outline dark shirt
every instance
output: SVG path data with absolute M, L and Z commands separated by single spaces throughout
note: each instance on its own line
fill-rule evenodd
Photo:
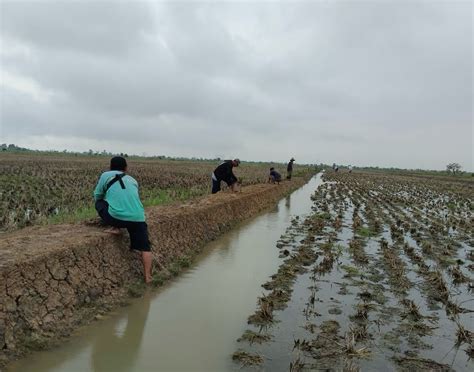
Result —
M 287 171 L 292 171 L 293 169 L 293 163 L 291 160 L 288 164 L 287 169 Z
M 214 170 L 214 174 L 217 179 L 218 182 L 223 181 L 227 183 L 227 185 L 231 185 L 238 181 L 232 170 L 233 168 L 232 160 L 226 160 L 221 164 Z
M 274 170 L 272 171 L 270 171 L 270 176 L 273 177 L 274 180 L 277 181 L 281 180 L 281 174 Z

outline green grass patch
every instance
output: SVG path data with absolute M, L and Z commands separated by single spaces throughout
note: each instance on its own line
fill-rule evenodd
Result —
M 169 204 L 176 201 L 185 201 L 196 197 L 205 195 L 210 190 L 206 189 L 195 187 L 197 188 L 175 188 L 152 190 L 145 190 L 142 194 L 143 200 L 143 204 L 145 207 Z
M 128 294 L 132 297 L 137 298 L 142 297 L 146 289 L 146 285 L 141 281 L 137 281 L 130 284 L 127 289 Z
M 328 252 L 332 251 L 334 244 L 331 242 L 326 242 L 321 245 L 321 249 L 324 251 Z
M 143 203 L 144 207 L 166 204 L 167 204 L 173 201 L 168 191 L 166 190 L 158 190 L 158 191 L 147 197 L 143 200 Z
M 341 267 L 345 272 L 346 270 L 347 276 L 351 277 L 354 276 L 360 276 L 361 274 L 359 270 L 355 267 L 347 265 L 341 265 Z
M 35 333 L 32 333 L 24 338 L 22 344 L 26 349 L 37 351 L 46 349 L 49 345 L 49 343 L 48 339 L 42 336 Z
M 156 287 L 162 286 L 170 277 L 171 276 L 162 272 L 159 272 L 155 274 L 154 273 L 152 281 L 152 285 Z
M 152 285 L 156 287 L 162 286 L 166 282 L 171 278 L 178 276 L 184 269 L 190 267 L 192 262 L 192 258 L 188 256 L 183 256 L 174 260 L 169 266 L 167 270 L 161 271 L 154 274 L 152 280 Z
M 73 211 L 64 212 L 60 212 L 56 215 L 49 216 L 44 222 L 46 224 L 54 224 L 71 223 L 75 223 L 96 217 L 97 213 L 94 206 L 90 206 L 86 207 L 83 207 L 76 209 Z
M 345 248 L 345 246 L 341 244 L 336 244 L 335 247 L 336 254 L 338 257 L 341 256 Z
M 184 188 L 170 189 L 162 189 L 145 192 L 143 192 L 142 202 L 145 207 L 169 204 L 176 201 L 185 201 L 204 194 L 208 191 L 195 188 L 188 189 Z M 94 203 L 91 199 L 91 204 L 88 206 L 81 207 L 71 211 L 61 211 L 56 215 L 52 215 L 43 219 L 41 224 L 53 224 L 76 223 L 97 217 L 97 213 L 94 206 Z
M 372 237 L 376 236 L 376 233 L 369 228 L 363 226 L 356 229 L 356 234 L 362 237 Z
M 318 213 L 316 216 L 324 220 L 330 220 L 331 218 L 331 214 L 328 212 L 320 212 L 322 213 Z
M 185 256 L 178 258 L 178 263 L 181 267 L 186 268 L 188 268 L 191 264 L 191 259 L 189 257 Z
M 178 276 L 181 271 L 181 267 L 178 262 L 174 262 L 170 265 L 169 270 L 173 277 L 174 276 Z

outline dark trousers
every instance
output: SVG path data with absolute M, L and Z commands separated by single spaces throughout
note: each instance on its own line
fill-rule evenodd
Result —
M 221 185 L 220 187 L 221 182 L 219 181 L 215 181 L 217 180 L 212 179 L 212 194 L 214 194 L 220 191 L 221 191 Z
M 148 235 L 148 230 L 146 222 L 125 221 L 117 219 L 110 215 L 108 211 L 109 205 L 106 200 L 96 200 L 95 207 L 99 215 L 105 224 L 118 228 L 126 228 L 129 234 L 130 238 L 130 249 L 142 251 L 150 251 L 151 246 Z

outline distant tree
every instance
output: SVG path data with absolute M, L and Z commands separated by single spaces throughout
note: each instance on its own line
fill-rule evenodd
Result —
M 448 173 L 453 173 L 451 174 L 456 175 L 459 171 L 460 173 L 461 168 L 462 168 L 460 164 L 458 163 L 450 163 L 446 166 L 446 171 L 447 169 Z
M 128 154 L 126 152 L 124 155 L 125 158 L 128 158 Z

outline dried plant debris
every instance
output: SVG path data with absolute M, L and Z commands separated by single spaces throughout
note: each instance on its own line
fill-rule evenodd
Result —
M 305 367 L 305 363 L 302 360 L 300 355 L 298 355 L 291 363 L 290 361 L 289 370 L 291 372 L 298 372 L 303 371 Z
M 456 334 L 457 340 L 456 342 L 458 346 L 464 343 L 470 344 L 471 346 L 474 340 L 474 333 L 468 330 L 462 325 L 458 322 L 457 323 L 457 329 Z
M 268 325 L 269 323 L 273 323 L 274 319 L 273 313 L 274 305 L 272 300 L 267 296 L 263 295 L 263 296 L 259 298 L 258 306 L 257 310 L 254 314 L 249 317 L 248 322 L 249 324 L 258 325 Z
M 243 366 L 257 366 L 263 364 L 264 360 L 264 359 L 261 355 L 257 354 L 250 353 L 243 350 L 237 350 L 232 356 L 232 360 L 238 362 Z
M 241 342 L 245 341 L 251 344 L 255 343 L 260 344 L 265 342 L 269 342 L 272 338 L 273 337 L 269 334 L 258 332 L 256 332 L 252 330 L 246 330 L 242 336 L 236 341 Z
M 456 284 L 464 283 L 469 281 L 469 279 L 462 271 L 460 265 L 456 265 L 458 266 L 450 267 L 449 272 L 451 275 L 453 279 L 453 283 Z
M 392 358 L 398 366 L 400 371 L 408 372 L 417 371 L 428 371 L 451 372 L 455 371 L 448 365 L 439 363 L 431 360 L 414 357 L 402 356 Z

